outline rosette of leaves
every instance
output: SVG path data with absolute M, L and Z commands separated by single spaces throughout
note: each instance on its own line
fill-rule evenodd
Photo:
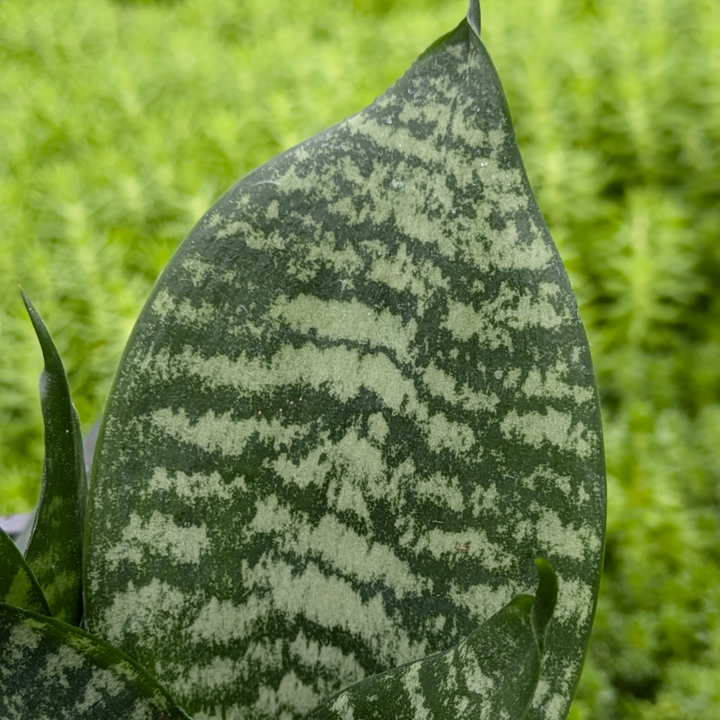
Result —
M 145 720 L 181 720 L 189 717 L 150 674 L 132 659 L 99 638 L 76 627 L 82 619 L 82 522 L 86 493 L 85 469 L 78 418 L 71 400 L 64 368 L 48 332 L 32 304 L 22 295 L 42 349 L 45 365 L 40 381 L 40 394 L 45 430 L 45 456 L 40 500 L 28 546 L 23 556 L 5 532 L 0 529 L 0 717 L 4 720 L 141 718 Z
M 267 163 L 230 189 L 194 228 L 159 279 L 125 350 L 103 418 L 86 511 L 78 428 L 61 365 L 39 318 L 31 312 L 47 362 L 64 382 L 42 383 L 46 426 L 48 466 L 45 476 L 35 535 L 48 539 L 43 573 L 3 546 L 4 589 L 20 578 L 25 589 L 0 596 L 1 698 L 10 717 L 30 718 L 47 709 L 24 702 L 20 683 L 30 680 L 46 698 L 67 698 L 59 717 L 183 717 L 183 710 L 199 719 L 381 718 L 523 718 L 561 720 L 566 716 L 584 657 L 597 593 L 604 535 L 605 489 L 598 402 L 588 348 L 569 283 L 525 176 L 500 82 L 480 38 L 480 4 L 472 0 L 466 20 L 428 49 L 397 84 L 365 110 Z M 62 621 L 78 622 L 78 547 L 82 545 L 85 632 Z

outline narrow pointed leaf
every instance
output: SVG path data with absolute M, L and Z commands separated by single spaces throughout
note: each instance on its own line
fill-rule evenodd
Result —
M 145 720 L 189 720 L 187 716 L 164 689 L 138 664 L 106 643 L 81 630 L 57 620 L 0 603 L 0 717 L 7 720 L 37 720 L 42 717 L 57 720 L 123 720 L 134 718 Z
M 57 350 L 41 318 L 23 292 L 22 296 L 42 350 L 45 366 L 40 379 L 40 396 L 45 432 L 45 452 L 40 499 L 25 556 L 46 597 L 53 615 L 63 621 L 77 625 L 82 617 L 82 547 L 83 519 L 86 491 L 86 481 L 80 425 L 75 408 L 72 403 L 66 374 Z
M 0 603 L 4 603 L 50 616 L 51 614 L 48 604 L 37 581 L 22 555 L 12 540 L 4 531 L 0 529 Z
M 427 50 L 398 83 L 364 111 L 267 163 L 234 186 L 195 227 L 157 283 L 129 342 L 108 401 L 91 485 L 85 574 L 89 627 L 155 670 L 188 710 L 212 718 L 235 714 L 251 720 L 300 717 L 335 692 L 365 677 L 453 647 L 518 594 L 535 587 L 531 558 L 547 557 L 559 575 L 557 618 L 545 632 L 543 675 L 527 717 L 560 720 L 566 716 L 585 652 L 597 592 L 604 531 L 604 475 L 598 403 L 588 347 L 568 280 L 525 177 L 500 82 L 476 31 L 480 12 Z
M 555 606 L 557 595 L 557 583 L 553 583 L 554 574 L 548 562 L 539 565 L 541 579 L 536 598 L 526 595 L 517 596 L 464 641 L 446 651 L 366 679 L 339 694 L 308 715 L 307 720 L 418 720 L 477 720 L 481 718 L 523 720 L 534 695 L 540 675 L 541 651 L 534 625 L 534 612 L 539 602 L 547 609 Z

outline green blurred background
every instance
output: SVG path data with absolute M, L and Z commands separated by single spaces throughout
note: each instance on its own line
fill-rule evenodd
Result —
M 482 33 L 504 81 L 528 173 L 575 288 L 595 358 L 606 426 L 609 503 L 606 567 L 592 641 L 572 719 L 718 720 L 720 716 L 720 150 L 720 4 L 715 0 L 484 0 Z M 460 22 L 466 0 L 184 0 L 157 2 L 106 0 L 6 0 L 0 3 L 0 514 L 27 511 L 37 498 L 42 454 L 42 428 L 36 387 L 42 358 L 16 289 L 21 282 L 47 322 L 66 364 L 74 396 L 86 429 L 99 415 L 124 342 L 156 276 L 191 226 L 231 183 L 265 160 L 367 105 L 387 88 L 431 41 Z

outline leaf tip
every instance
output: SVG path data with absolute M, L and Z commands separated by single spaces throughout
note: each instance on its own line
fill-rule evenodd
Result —
M 480 0 L 470 0 L 470 2 L 467 14 L 467 22 L 479 39 L 481 30 L 481 19 Z
M 39 337 L 40 333 L 40 329 L 45 330 L 44 324 L 38 312 L 29 298 L 25 293 L 21 286 L 19 286 L 22 299 L 31 321 Z
M 24 291 L 21 285 L 17 285 L 19 290 L 24 304 L 28 312 L 32 316 L 32 312 L 36 312 L 34 307 L 32 303 Z
M 512 598 L 509 604 L 525 613 L 527 615 L 532 617 L 532 611 L 536 600 L 535 596 L 524 594 L 519 594 Z
M 48 365 L 54 361 L 60 362 L 59 356 L 46 326 L 40 315 L 30 300 L 21 287 L 20 288 L 21 296 L 41 347 L 45 362 L 46 370 Z

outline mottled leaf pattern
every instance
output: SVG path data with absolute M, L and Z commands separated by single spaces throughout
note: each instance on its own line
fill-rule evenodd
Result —
M 528 718 L 564 719 L 580 670 L 594 609 L 603 543 L 605 502 L 601 428 L 589 350 L 566 275 L 525 177 L 500 82 L 476 32 L 465 22 L 430 48 L 392 89 L 357 115 L 271 161 L 234 186 L 195 227 L 158 282 L 127 347 L 106 411 L 91 488 L 86 575 L 86 610 L 90 628 L 156 672 L 194 717 L 253 720 L 301 717 L 322 701 L 360 679 L 449 648 L 460 642 L 517 595 L 534 588 L 533 557 L 547 557 L 558 573 L 559 604 L 545 641 L 545 662 Z
M 541 580 L 536 598 L 526 595 L 517 596 L 507 605 L 465 640 L 449 650 L 366 679 L 339 694 L 308 715 L 307 720 L 452 720 L 522 720 L 530 705 L 539 679 L 541 663 L 540 645 L 544 629 L 551 618 L 557 599 L 557 582 L 551 567 L 547 562 L 539 561 Z M 536 617 L 538 605 L 542 607 L 540 620 Z
M 83 520 L 86 491 L 86 479 L 79 421 L 71 400 L 69 386 L 61 360 L 46 327 L 32 304 L 23 292 L 23 299 L 41 346 L 45 365 L 40 380 L 40 396 L 45 432 L 45 453 L 40 500 L 25 557 L 44 593 L 53 615 L 63 621 L 77 625 L 82 617 L 82 546 Z
M 47 602 L 37 581 L 22 555 L 12 540 L 4 531 L 0 529 L 0 602 L 15 606 L 46 615 L 51 615 Z
M 45 718 L 55 720 L 188 720 L 188 716 L 150 675 L 133 661 L 106 643 L 78 629 L 59 621 L 0 603 L 0 717 L 4 720 L 41 720 Z

